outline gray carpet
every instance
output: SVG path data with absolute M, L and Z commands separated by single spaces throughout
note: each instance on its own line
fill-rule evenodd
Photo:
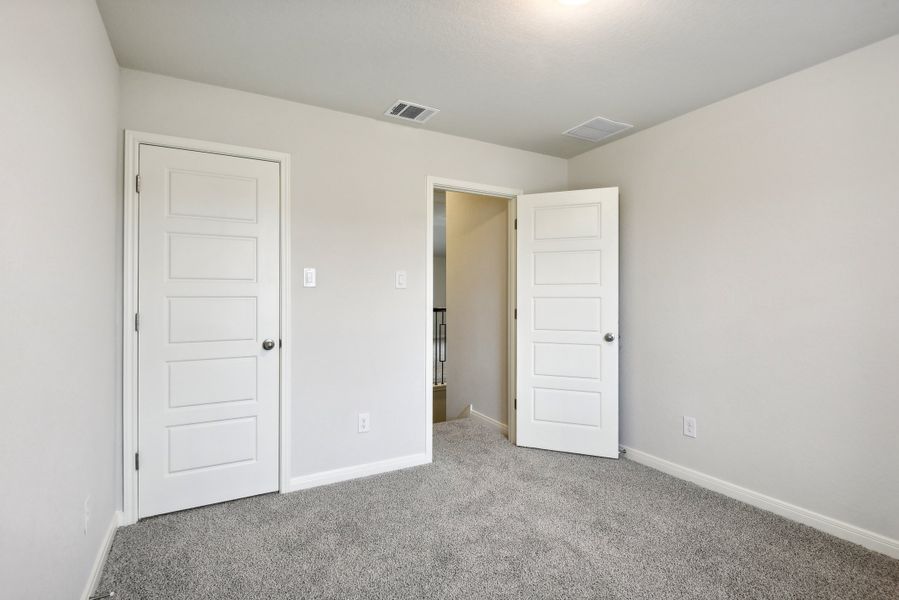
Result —
M 435 424 L 435 464 L 286 495 L 267 495 L 149 519 L 118 531 L 99 588 L 113 591 L 121 599 L 255 599 L 260 598 L 499 599 L 595 598 L 599 599 L 780 598 L 894 600 L 899 598 L 899 562 L 626 460 L 615 461 L 512 447 L 499 433 L 471 420 Z

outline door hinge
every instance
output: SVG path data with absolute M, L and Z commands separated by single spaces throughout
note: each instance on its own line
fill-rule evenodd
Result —
M 517 230 L 518 228 L 518 220 L 516 217 L 514 220 L 514 229 Z
M 517 308 L 515 308 L 514 311 L 514 319 L 518 320 L 517 319 Z
M 514 410 L 517 410 L 517 398 L 514 398 L 513 405 Z
M 134 465 L 135 470 L 139 470 L 139 453 L 135 453 L 134 458 Z
M 280 349 L 283 345 L 283 341 L 280 339 L 279 338 L 278 345 Z
M 139 332 L 140 322 L 140 317 L 139 313 L 135 313 L 134 316 L 134 328 L 135 332 Z
M 138 174 L 135 179 L 135 185 L 136 193 L 140 194 L 141 188 L 141 176 Z

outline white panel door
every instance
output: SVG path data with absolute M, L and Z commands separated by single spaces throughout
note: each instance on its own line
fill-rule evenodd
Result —
M 278 163 L 141 144 L 140 148 L 138 393 L 139 413 L 139 517 L 144 517 L 277 490 L 279 461 L 279 167 Z M 262 345 L 267 338 L 274 343 L 270 350 Z
M 614 458 L 618 458 L 618 188 L 605 188 L 565 192 L 523 195 L 518 197 L 517 284 L 517 445 Z

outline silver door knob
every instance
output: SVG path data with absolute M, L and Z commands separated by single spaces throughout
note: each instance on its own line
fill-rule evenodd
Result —
M 267 339 L 263 341 L 262 346 L 264 350 L 271 350 L 275 347 L 275 343 L 273 339 Z
M 607 342 L 613 342 L 615 339 L 615 335 L 611 333 L 606 333 L 603 339 Z

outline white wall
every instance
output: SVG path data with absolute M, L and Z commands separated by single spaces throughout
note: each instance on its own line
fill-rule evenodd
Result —
M 90 0 L 26 0 L 0 3 L 0 81 L 5 82 L 0 99 L 0 262 L 2 269 L 0 328 L 0 401 L 4 405 L 0 426 L 0 595 L 10 598 L 78 598 L 86 586 L 93 563 L 113 519 L 119 492 L 115 485 L 115 415 L 120 396 L 116 377 L 118 296 L 116 235 L 121 226 L 116 217 L 120 196 L 116 173 L 118 69 L 95 3 Z M 83 532 L 83 505 L 91 497 L 91 520 Z
M 121 76 L 121 125 L 127 128 L 289 152 L 292 156 L 293 330 L 293 473 L 297 476 L 425 452 L 426 388 L 426 364 L 432 358 L 426 350 L 426 265 L 433 257 L 426 245 L 428 193 L 426 176 L 431 175 L 535 191 L 563 189 L 567 182 L 567 164 L 564 160 L 242 92 L 123 69 Z M 318 288 L 302 288 L 302 267 L 318 267 Z M 371 433 L 357 434 L 357 412 L 371 412 Z M 394 270 L 408 270 L 408 290 L 394 290 Z
M 621 186 L 621 375 L 622 443 L 643 451 L 895 539 L 899 537 L 899 472 L 895 463 L 899 450 L 899 119 L 899 37 L 895 37 L 710 106 L 570 160 L 570 187 Z M 681 435 L 681 415 L 698 417 L 698 439 Z
M 509 199 L 455 192 L 446 192 L 446 270 L 447 314 L 453 318 L 447 334 L 447 418 L 457 418 L 469 404 L 478 412 L 506 425 L 508 421 L 508 233 Z

